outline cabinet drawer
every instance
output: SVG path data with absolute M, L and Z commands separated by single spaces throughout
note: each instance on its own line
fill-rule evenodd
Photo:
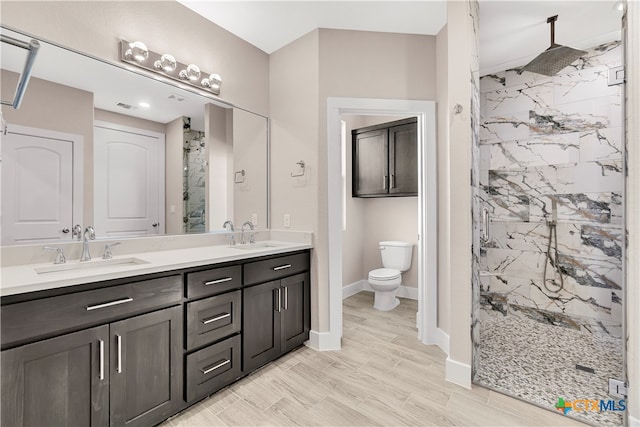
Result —
M 233 266 L 218 268 L 187 274 L 187 298 L 194 298 L 221 293 L 242 287 L 242 275 L 241 266 Z
M 220 295 L 188 303 L 187 306 L 187 351 L 221 339 L 225 337 L 241 330 L 241 291 L 238 290 Z
M 248 263 L 244 265 L 244 286 L 251 285 L 269 281 L 303 272 L 309 270 L 309 253 L 303 253 L 294 255 L 286 256 L 260 261 Z
M 241 343 L 240 336 L 238 335 L 221 342 L 193 353 L 186 357 L 186 401 L 191 402 L 208 395 L 222 388 L 241 376 Z
M 2 346 L 27 342 L 33 339 L 61 334 L 83 326 L 104 323 L 114 319 L 149 311 L 182 301 L 182 283 L 180 274 L 172 276 L 97 289 L 3 306 L 0 312 L 2 324 L 1 329 Z

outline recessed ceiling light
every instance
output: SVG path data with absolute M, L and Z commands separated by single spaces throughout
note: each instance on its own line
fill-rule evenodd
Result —
M 139 102 L 138 106 L 145 108 L 149 108 L 150 106 L 150 104 L 146 102 Z

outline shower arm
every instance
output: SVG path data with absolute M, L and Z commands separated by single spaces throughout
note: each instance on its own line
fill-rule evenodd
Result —
M 558 15 L 557 15 L 547 18 L 547 23 L 550 23 L 551 27 L 550 34 L 550 48 L 553 48 L 555 45 L 555 23 L 558 19 Z

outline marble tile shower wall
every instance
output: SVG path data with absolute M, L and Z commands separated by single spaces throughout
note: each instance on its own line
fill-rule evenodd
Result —
M 549 77 L 526 72 L 520 75 L 514 69 L 480 78 L 481 121 L 479 155 L 480 161 L 479 192 L 480 204 L 490 211 L 490 240 L 483 245 L 480 258 L 481 269 L 492 275 L 481 277 L 481 316 L 510 313 L 576 329 L 599 330 L 621 337 L 622 311 L 623 174 L 622 85 L 608 86 L 608 69 L 622 65 L 622 48 L 618 41 L 588 49 L 587 55 L 555 76 Z M 564 289 L 558 293 L 549 292 L 542 284 L 549 234 L 546 218 L 552 215 L 552 201 L 557 203 L 559 265 L 564 277 Z
M 190 129 L 185 127 L 184 134 L 184 168 L 183 187 L 184 215 L 183 221 L 185 233 L 196 233 L 205 231 L 205 178 L 206 174 L 205 135 L 203 132 Z

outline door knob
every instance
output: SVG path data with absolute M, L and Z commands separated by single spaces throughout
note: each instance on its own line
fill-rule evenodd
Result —
M 62 229 L 62 233 L 66 234 L 70 232 L 69 228 L 66 227 Z
M 155 222 L 157 223 L 153 223 L 152 226 L 154 227 L 158 227 L 159 225 L 159 223 Z

